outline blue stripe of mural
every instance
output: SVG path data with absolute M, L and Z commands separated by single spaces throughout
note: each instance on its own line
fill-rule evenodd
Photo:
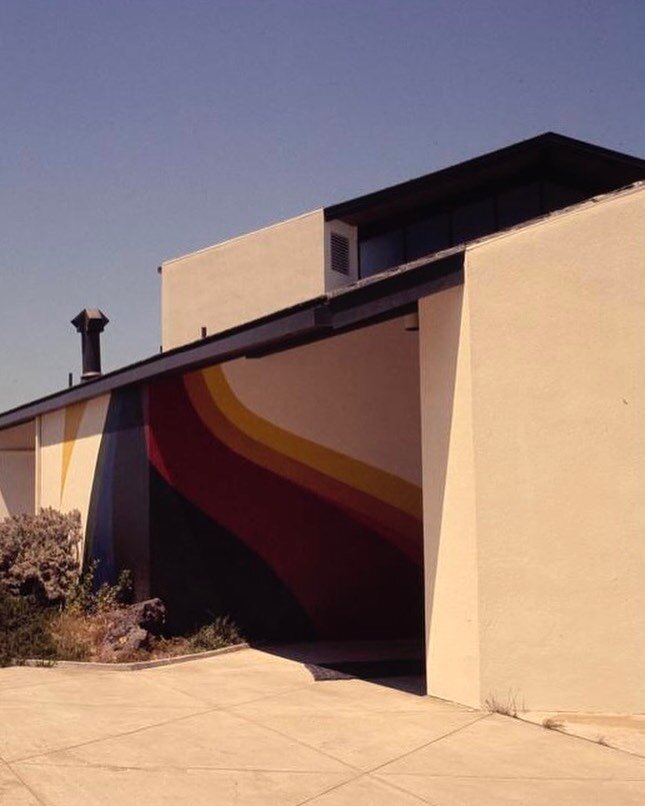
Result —
M 96 583 L 113 582 L 120 571 L 127 568 L 134 574 L 135 596 L 139 599 L 149 596 L 149 510 L 148 489 L 149 469 L 145 440 L 141 387 L 132 387 L 113 393 L 108 409 L 95 472 L 89 508 L 85 562 L 98 561 Z

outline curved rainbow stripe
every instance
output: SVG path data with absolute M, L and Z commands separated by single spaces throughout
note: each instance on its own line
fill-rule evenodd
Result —
M 422 513 L 421 488 L 375 467 L 290 432 L 262 418 L 247 408 L 233 392 L 220 365 L 184 377 L 184 384 L 193 407 L 208 430 L 232 450 L 255 463 L 351 512 L 357 518 L 388 537 L 414 561 L 420 562 Z

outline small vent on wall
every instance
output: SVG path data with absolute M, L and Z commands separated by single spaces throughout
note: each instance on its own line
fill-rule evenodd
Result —
M 332 232 L 330 236 L 331 268 L 332 270 L 345 275 L 349 275 L 350 271 L 349 246 L 349 239 L 342 235 Z

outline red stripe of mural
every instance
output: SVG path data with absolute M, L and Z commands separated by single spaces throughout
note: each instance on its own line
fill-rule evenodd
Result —
M 367 523 L 309 491 L 235 453 L 213 436 L 203 424 L 192 407 L 180 380 L 171 380 L 151 386 L 149 400 L 149 456 L 153 465 L 168 483 L 215 521 L 234 533 L 272 568 L 304 608 L 321 634 L 354 633 L 361 623 L 379 621 L 385 633 L 398 624 L 406 625 L 417 617 L 420 568 Z M 391 596 L 384 596 L 384 579 Z

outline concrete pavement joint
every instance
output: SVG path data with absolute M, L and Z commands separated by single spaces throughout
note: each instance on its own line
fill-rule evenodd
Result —
M 441 741 L 449 737 L 454 735 L 478 722 L 485 720 L 491 715 L 484 714 L 473 720 L 419 746 L 387 761 L 367 771 L 372 774 L 380 769 L 415 753 L 431 745 Z
M 224 710 L 253 703 L 287 694 L 306 689 L 312 684 L 308 683 L 303 685 L 264 695 L 254 698 L 233 703 L 217 705 Z M 160 683 L 165 690 L 174 692 L 188 696 L 205 705 L 212 705 L 208 701 L 194 694 L 189 694 L 171 685 Z
M 277 729 L 240 714 L 232 714 L 257 727 L 262 728 L 313 751 L 318 753 L 356 772 L 361 772 L 360 768 L 358 768 L 321 749 L 302 741 L 302 740 L 289 735 Z
M 95 744 L 99 742 L 137 734 L 148 730 L 206 714 L 223 709 L 215 707 L 201 711 L 197 711 L 193 713 L 158 722 L 128 731 L 114 733 L 110 733 L 100 737 L 76 744 L 57 748 L 41 753 L 37 753 L 12 759 L 8 764 L 21 763 L 32 759 L 36 759 L 50 755 L 54 753 L 64 752 Z
M 284 738 L 294 742 L 306 748 L 322 754 L 356 772 L 360 773 L 348 780 L 355 780 L 368 775 L 377 770 L 428 746 L 458 732 L 483 719 L 488 718 L 489 714 L 485 714 L 472 721 L 429 742 L 424 743 L 401 755 L 390 759 L 382 764 L 370 770 L 363 770 L 317 747 L 283 732 L 275 728 L 262 723 L 240 714 L 235 715 L 254 725 L 271 731 Z M 311 798 L 301 802 L 303 804 L 315 798 Z M 328 791 L 332 791 L 338 786 L 334 786 Z M 324 793 L 320 793 L 317 797 Z
M 7 686 L 0 688 L 0 704 L 1 702 L 3 693 L 8 691 L 25 690 L 36 688 L 46 685 L 52 685 L 52 680 L 47 680 L 42 682 L 25 685 Z M 57 683 L 62 683 L 81 675 L 66 675 L 65 677 L 60 679 Z M 102 673 L 96 673 L 95 679 L 99 679 L 107 676 L 107 673 L 100 672 Z M 6 667 L 10 669 L 15 667 Z
M 325 795 L 364 777 L 361 773 L 351 777 L 345 781 L 335 784 L 312 796 L 309 796 L 303 800 L 298 802 L 295 806 L 303 806 Z
M 237 767 L 212 766 L 202 765 L 176 766 L 167 764 L 159 765 L 131 765 L 105 764 L 89 762 L 69 763 L 56 763 L 55 761 L 47 762 L 36 759 L 14 762 L 32 767 L 52 767 L 58 769 L 99 769 L 117 772 L 124 771 L 152 772 L 157 773 L 170 771 L 175 772 L 207 771 L 220 772 L 261 773 L 300 774 L 342 774 L 342 770 L 337 773 L 328 770 L 312 769 Z
M 32 795 L 36 801 L 44 806 L 46 806 L 46 803 L 33 789 L 13 767 L 8 761 L 4 763 L 14 776 L 25 788 Z
M 388 781 L 368 773 L 367 776 L 373 780 L 390 787 L 403 794 L 416 798 L 420 801 L 431 806 L 441 806 L 437 802 L 428 800 L 419 795 L 418 795 L 407 790 L 390 781 Z
M 381 772 L 379 776 L 378 780 L 382 780 L 380 776 L 388 776 L 393 775 L 411 777 L 417 777 L 439 779 L 462 779 L 475 780 L 506 781 L 520 780 L 531 781 L 581 781 L 606 782 L 640 782 L 645 781 L 645 777 L 634 778 L 628 777 L 597 778 L 568 776 L 549 776 L 523 775 L 513 776 L 509 775 L 505 776 L 467 774 L 442 774 L 419 772 L 413 772 L 395 773 Z
M 377 777 L 373 777 L 370 772 L 362 772 L 361 774 L 354 776 L 347 780 L 334 785 L 323 791 L 298 802 L 297 806 L 304 806 L 329 793 L 343 788 L 354 782 L 360 781 L 362 779 L 371 779 L 387 787 L 391 788 L 425 804 L 430 804 L 430 806 L 439 806 L 439 804 L 434 803 L 414 793 L 412 793 L 388 781 L 383 781 Z

